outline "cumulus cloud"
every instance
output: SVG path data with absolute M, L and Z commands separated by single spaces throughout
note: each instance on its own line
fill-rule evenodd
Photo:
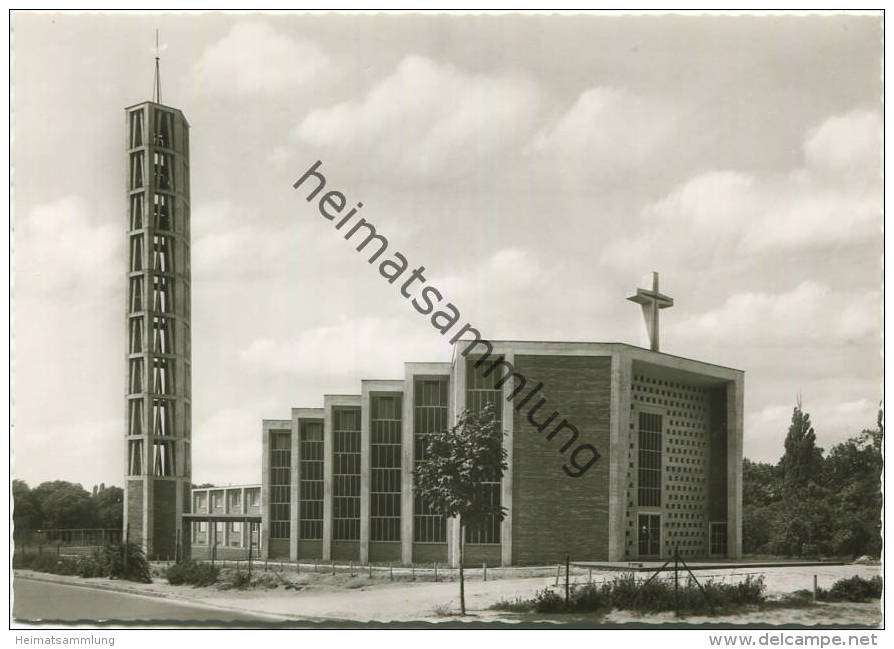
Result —
M 351 376 L 356 380 L 363 378 L 398 378 L 403 375 L 402 362 L 410 361 L 449 360 L 450 347 L 420 315 L 417 329 L 408 328 L 405 321 L 377 317 L 341 318 L 330 324 L 307 328 L 290 339 L 257 338 L 239 352 L 239 357 L 243 364 L 253 371 L 285 373 L 301 377 L 330 381 L 335 377 Z
M 858 245 L 881 237 L 880 129 L 877 114 L 858 111 L 829 118 L 807 136 L 804 143 L 804 166 L 784 174 L 760 175 L 734 170 L 721 170 L 702 173 L 678 185 L 668 195 L 642 209 L 639 234 L 619 240 L 603 252 L 602 261 L 610 265 L 625 266 L 633 259 L 646 254 L 665 263 L 694 266 L 719 255 L 739 253 L 749 256 L 773 254 L 788 250 L 803 250 Z
M 883 127 L 880 114 L 875 111 L 857 109 L 843 115 L 831 117 L 810 133 L 805 144 L 805 157 L 808 166 L 815 169 L 831 169 L 837 172 L 849 169 L 879 177 L 881 172 Z
M 672 136 L 682 117 L 681 107 L 670 100 L 644 96 L 623 89 L 610 87 L 593 87 L 584 91 L 570 108 L 536 135 L 528 148 L 528 152 L 555 156 L 562 169 L 584 171 L 588 177 L 599 178 L 602 182 L 629 177 L 630 172 L 654 164 L 654 159 L 671 141 Z
M 467 170 L 472 163 L 488 161 L 497 153 L 515 146 L 530 132 L 540 103 L 540 94 L 534 83 L 526 77 L 512 74 L 502 75 L 470 74 L 454 66 L 414 55 L 404 58 L 393 73 L 371 88 L 364 98 L 314 110 L 294 129 L 294 138 L 300 142 L 318 147 L 332 147 L 365 151 L 380 168 L 413 177 L 456 176 Z
M 23 217 L 16 218 L 14 248 L 17 292 L 33 297 L 40 295 L 64 295 L 75 300 L 83 301 L 106 298 L 108 291 L 119 289 L 121 274 L 109 273 L 109 268 L 122 268 L 125 243 L 121 228 L 107 222 L 98 222 L 85 199 L 79 196 L 67 196 L 37 206 Z
M 273 93 L 305 84 L 330 66 L 330 57 L 318 46 L 312 42 L 292 38 L 277 31 L 264 22 L 249 22 L 235 24 L 227 35 L 204 51 L 194 70 L 198 85 L 219 94 L 258 94 Z
M 881 295 L 874 291 L 854 292 L 836 291 L 818 282 L 808 280 L 787 291 L 779 293 L 755 292 L 738 293 L 730 296 L 716 309 L 676 321 L 666 329 L 678 339 L 692 339 L 705 342 L 735 341 L 739 344 L 764 344 L 783 345 L 787 347 L 816 344 L 829 346 L 863 342 L 869 336 L 878 335 L 880 329 L 881 309 Z

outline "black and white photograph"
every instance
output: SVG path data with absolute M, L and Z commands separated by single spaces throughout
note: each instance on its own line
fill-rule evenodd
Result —
M 477 630 L 587 630 L 590 642 L 669 642 L 672 646 L 879 645 L 884 638 L 884 11 L 579 10 L 13 10 L 9 11 L 10 644 L 217 644 L 225 630 L 252 630 L 236 642 L 301 643 L 278 629 L 362 632 L 345 642 L 489 642 Z M 434 630 L 422 638 L 396 630 Z

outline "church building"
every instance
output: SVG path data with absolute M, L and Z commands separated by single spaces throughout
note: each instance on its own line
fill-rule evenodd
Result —
M 652 290 L 640 289 L 629 299 L 642 305 L 652 349 L 617 343 L 464 339 L 457 342 L 451 362 L 406 362 L 403 378 L 362 380 L 357 394 L 325 394 L 322 407 L 295 407 L 285 418 L 262 421 L 261 555 L 285 560 L 312 559 L 361 562 L 440 563 L 457 565 L 460 525 L 431 511 L 413 490 L 413 467 L 424 459 L 426 434 L 453 425 L 463 411 L 493 403 L 503 429 L 508 468 L 500 481 L 481 485 L 506 511 L 506 517 L 466 531 L 463 554 L 468 565 L 519 565 L 574 560 L 622 561 L 666 559 L 677 550 L 683 558 L 741 557 L 744 372 L 659 351 L 658 312 L 674 302 L 659 292 L 656 274 Z

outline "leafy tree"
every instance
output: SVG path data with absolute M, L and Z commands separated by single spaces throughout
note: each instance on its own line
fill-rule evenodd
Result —
M 102 486 L 93 497 L 93 504 L 96 516 L 96 523 L 98 527 L 109 529 L 122 529 L 123 525 L 123 489 L 114 486 L 108 487 Z
M 63 481 L 43 482 L 32 491 L 32 495 L 40 510 L 42 528 L 84 528 L 95 527 L 96 519 L 91 496 L 81 485 Z
M 34 501 L 33 495 L 26 482 L 14 479 L 12 484 L 14 536 L 15 542 L 26 542 L 34 530 L 40 528 L 40 510 Z
M 489 404 L 479 412 L 465 410 L 454 427 L 430 434 L 426 440 L 425 461 L 421 462 L 414 472 L 416 488 L 420 496 L 428 503 L 432 510 L 446 517 L 456 517 L 460 522 L 459 562 L 461 614 L 465 615 L 463 559 L 463 546 L 466 528 L 481 525 L 493 515 L 503 520 L 506 508 L 492 503 L 488 491 L 482 488 L 482 483 L 500 479 L 507 468 L 505 451 L 502 446 L 503 433 L 494 415 L 494 406 Z
M 822 449 L 816 447 L 816 437 L 808 413 L 804 412 L 799 399 L 792 416 L 792 421 L 785 442 L 785 453 L 782 458 L 780 464 L 782 475 L 783 499 L 791 500 L 801 496 L 811 480 L 815 481 L 819 479 L 822 463 Z

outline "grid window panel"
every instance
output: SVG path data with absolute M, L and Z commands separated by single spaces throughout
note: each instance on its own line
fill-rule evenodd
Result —
M 289 539 L 290 535 L 291 473 L 291 433 L 287 431 L 276 432 L 270 431 L 270 539 Z
M 425 461 L 425 449 L 426 439 L 429 434 L 445 429 L 448 423 L 447 377 L 432 379 L 416 379 L 414 383 L 414 462 L 416 466 Z M 446 543 L 446 518 L 432 511 L 428 504 L 417 493 L 414 497 L 414 541 L 420 543 Z
M 662 444 L 662 415 L 640 412 L 639 418 L 638 485 L 638 506 L 661 506 Z
M 503 360 L 501 356 L 475 366 L 477 359 L 466 359 L 466 406 L 469 411 L 478 412 L 491 403 L 495 406 L 493 412 L 498 425 L 502 425 L 502 410 L 501 406 L 502 389 L 495 387 L 500 378 L 500 372 L 492 371 L 489 375 L 485 375 L 495 361 Z M 479 525 L 466 527 L 466 542 L 480 544 L 499 544 L 501 540 L 500 532 L 501 522 L 498 515 L 490 515 Z M 501 503 L 501 484 L 499 480 L 483 481 L 480 487 L 486 491 L 491 503 L 498 508 Z
M 370 539 L 374 541 L 400 541 L 401 445 L 401 398 L 397 396 L 381 396 L 372 398 L 371 440 L 370 455 Z
M 360 514 L 360 409 L 353 407 L 335 407 L 333 411 L 333 511 L 333 540 L 359 540 Z

